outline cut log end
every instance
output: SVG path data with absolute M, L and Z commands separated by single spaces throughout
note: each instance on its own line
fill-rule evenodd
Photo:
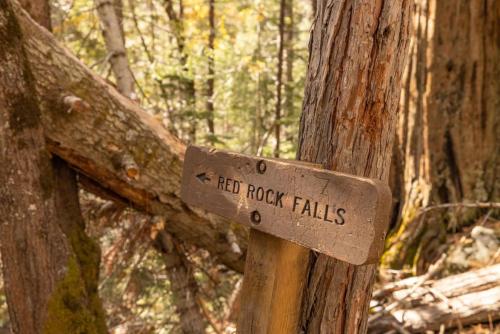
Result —
M 75 96 L 64 96 L 63 101 L 64 105 L 68 107 L 68 111 L 67 111 L 70 115 L 73 111 L 78 112 L 85 112 L 90 110 L 91 109 L 90 105 L 80 98 Z
M 137 181 L 139 179 L 140 175 L 140 171 L 138 166 L 133 158 L 133 157 L 128 154 L 124 154 L 121 159 L 121 166 L 123 169 L 127 178 Z

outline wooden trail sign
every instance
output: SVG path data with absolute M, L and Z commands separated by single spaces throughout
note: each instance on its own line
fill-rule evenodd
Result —
M 189 146 L 185 158 L 182 182 L 181 197 L 187 204 L 199 207 L 272 235 L 291 241 L 341 260 L 358 265 L 377 262 L 383 250 L 385 235 L 390 213 L 391 195 L 389 187 L 381 181 L 324 170 L 303 162 L 288 160 L 256 157 L 194 146 Z

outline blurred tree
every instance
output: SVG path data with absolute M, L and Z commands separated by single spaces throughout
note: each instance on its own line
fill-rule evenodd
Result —
M 317 4 L 318 0 L 311 0 L 312 12 L 312 14 L 313 20 L 315 16 L 317 11 Z
M 196 300 L 198 286 L 193 275 L 192 265 L 184 253 L 181 242 L 162 229 L 158 234 L 155 240 L 155 249 L 159 251 L 164 257 L 166 265 L 166 271 L 171 284 L 171 289 L 174 296 L 174 306 L 176 307 L 180 320 L 180 326 L 183 333 L 203 333 L 206 326 L 203 314 Z M 125 40 L 120 31 L 121 22 L 117 19 L 124 16 L 121 12 L 122 7 L 114 8 L 107 0 L 101 1 L 99 0 L 96 6 L 103 26 L 104 26 L 103 33 L 108 51 L 111 55 L 110 60 L 118 85 L 119 91 L 127 96 L 133 96 L 128 94 L 134 94 L 135 86 L 134 81 L 130 82 L 133 77 L 132 71 L 128 65 L 127 51 L 124 42 Z M 113 62 L 112 60 L 119 51 L 120 53 L 121 61 Z
M 215 0 L 208 0 L 209 4 L 209 12 L 208 16 L 209 22 L 209 31 L 207 51 L 207 63 L 208 71 L 207 76 L 206 111 L 207 115 L 206 116 L 208 128 L 209 136 L 209 142 L 213 145 L 215 141 L 214 111 L 214 95 L 215 71 L 214 67 L 215 49 L 215 36 L 216 32 L 215 21 Z
M 122 14 L 117 14 L 121 7 L 115 7 L 113 3 L 108 0 L 95 0 L 95 5 L 100 19 L 102 31 L 108 53 L 106 57 L 109 61 L 115 77 L 118 90 L 125 96 L 133 100 L 137 99 L 133 74 L 130 68 L 125 47 L 125 42 L 121 20 Z
M 499 36 L 500 2 L 484 0 L 479 1 L 461 0 L 418 0 L 416 4 L 416 13 L 410 51 L 410 61 L 405 71 L 405 75 L 397 137 L 398 146 L 394 158 L 398 164 L 393 166 L 393 183 L 394 193 L 401 194 L 401 211 L 395 228 L 387 243 L 388 249 L 383 259 L 384 265 L 396 268 L 400 268 L 406 265 L 415 267 L 417 273 L 421 273 L 440 256 L 447 230 L 452 231 L 477 217 L 479 210 L 464 210 L 455 214 L 437 210 L 421 214 L 421 209 L 446 203 L 499 201 L 500 189 L 498 162 L 499 156 L 500 129 L 498 112 L 500 108 L 500 55 Z
M 177 128 L 183 130 L 178 136 L 185 139 L 192 143 L 196 142 L 197 123 L 198 123 L 196 108 L 196 91 L 195 82 L 190 72 L 188 49 L 186 49 L 186 32 L 184 20 L 184 4 L 183 0 L 179 0 L 178 5 L 178 11 L 175 10 L 173 0 L 164 0 L 164 5 L 168 20 L 171 32 L 176 42 L 180 66 L 181 70 L 179 74 L 172 76 L 173 84 L 178 87 L 173 93 L 181 96 L 180 104 L 177 105 L 179 110 L 169 109 L 171 124 L 171 128 Z
M 275 117 L 274 123 L 275 135 L 275 140 L 274 157 L 280 157 L 281 123 L 282 102 L 283 74 L 283 66 L 285 35 L 285 14 L 287 6 L 286 0 L 280 0 L 280 11 L 278 29 L 279 33 L 278 42 L 277 66 L 276 83 L 276 94 Z
M 284 40 L 286 55 L 286 78 L 285 87 L 284 113 L 286 118 L 289 118 L 295 114 L 295 109 L 294 104 L 295 96 L 294 67 L 295 56 L 294 43 L 294 15 L 293 0 L 287 0 L 286 3 L 285 24 L 284 31 L 285 29 Z M 285 125 L 289 126 L 288 121 Z
M 193 275 L 193 270 L 192 265 L 185 255 L 185 251 L 179 241 L 164 231 L 160 231 L 155 239 L 155 247 L 163 256 L 166 266 L 166 273 L 169 278 L 175 306 L 179 315 L 181 331 L 186 334 L 191 334 L 205 333 L 206 323 L 199 304 L 198 285 Z

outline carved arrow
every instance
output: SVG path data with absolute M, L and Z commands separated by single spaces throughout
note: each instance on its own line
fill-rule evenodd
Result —
M 206 174 L 204 171 L 203 173 L 201 173 L 197 175 L 196 176 L 201 183 L 205 183 L 205 181 L 210 181 L 210 179 Z

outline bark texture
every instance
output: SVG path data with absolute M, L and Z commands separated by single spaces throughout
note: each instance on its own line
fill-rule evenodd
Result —
M 124 97 L 102 79 L 95 75 L 57 43 L 52 36 L 33 22 L 28 15 L 14 4 L 26 48 L 26 55 L 31 67 L 36 88 L 39 97 L 43 123 L 50 151 L 72 164 L 74 168 L 122 198 L 133 207 L 154 215 L 163 216 L 168 222 L 166 230 L 182 241 L 208 250 L 218 260 L 234 270 L 243 272 L 247 233 L 246 229 L 197 209 L 190 208 L 183 204 L 179 196 L 181 176 L 185 145 L 163 127 L 156 119 L 145 112 L 135 103 Z
M 57 333 L 80 332 L 107 333 L 104 315 L 97 293 L 97 286 L 100 256 L 99 249 L 85 234 L 79 207 L 74 173 L 61 161 L 52 159 L 45 145 L 40 112 L 36 98 L 33 75 L 30 69 L 23 46 L 23 34 L 14 13 L 20 8 L 14 8 L 9 1 L 0 1 L 0 43 L 2 47 L 0 54 L 0 159 L 0 243 L 6 294 L 13 333 Z
M 326 1 L 318 1 L 316 17 L 310 40 L 310 55 L 301 122 L 298 159 L 321 164 L 326 168 L 342 172 L 384 180 L 388 179 L 400 91 L 400 81 L 405 62 L 410 32 L 411 1 Z M 360 266 L 350 265 L 326 256 L 312 253 L 307 284 L 303 299 L 303 312 L 301 328 L 305 333 L 366 333 L 366 319 L 376 265 Z
M 118 90 L 124 95 L 133 100 L 137 99 L 135 91 L 135 83 L 133 74 L 130 68 L 125 47 L 125 40 L 123 35 L 122 20 L 118 13 L 122 6 L 116 2 L 116 8 L 113 0 L 95 0 L 95 4 L 100 21 L 103 35 L 108 53 L 107 58 L 108 58 L 115 77 Z
M 442 211 L 417 218 L 418 211 L 426 207 L 446 203 L 499 201 L 500 190 L 498 158 L 499 154 L 500 128 L 498 112 L 500 108 L 500 52 L 499 37 L 500 2 L 488 0 L 473 1 L 465 0 L 417 0 L 410 50 L 410 60 L 406 68 L 397 136 L 398 147 L 395 153 L 399 162 L 395 172 L 397 192 L 403 193 L 400 221 L 388 243 L 389 250 L 384 258 L 384 265 L 395 267 L 414 265 L 419 273 L 425 270 L 425 266 L 439 256 L 439 245 L 447 229 L 470 221 L 476 217 L 477 210 L 462 211 L 459 218 Z

